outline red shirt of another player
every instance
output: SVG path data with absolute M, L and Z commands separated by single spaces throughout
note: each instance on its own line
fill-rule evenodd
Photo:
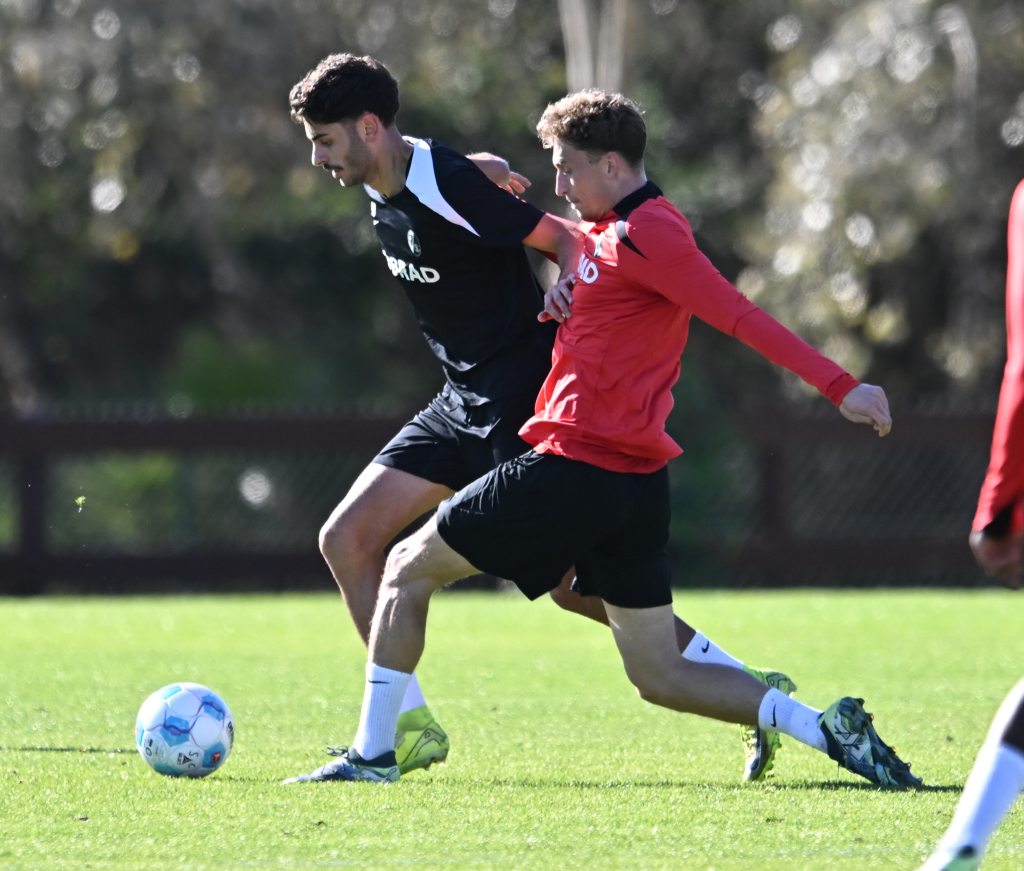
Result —
M 536 413 L 519 432 L 538 453 L 555 453 L 616 472 L 654 472 L 683 451 L 665 432 L 665 422 L 674 402 L 671 389 L 677 380 L 692 315 L 754 347 L 767 358 L 800 376 L 838 405 L 858 381 L 755 306 L 726 281 L 699 250 L 686 220 L 650 182 L 625 198 L 597 222 L 580 222 L 587 241 L 577 269 L 572 316 L 558 327 L 551 370 L 537 399 Z
M 999 518 L 1000 522 L 990 531 L 996 539 L 1024 529 L 1024 377 L 1024 182 L 1016 188 L 1011 204 L 1008 234 L 1008 264 L 1006 306 L 1008 356 L 1001 389 L 988 470 L 980 495 L 973 526 L 974 530 L 983 530 Z

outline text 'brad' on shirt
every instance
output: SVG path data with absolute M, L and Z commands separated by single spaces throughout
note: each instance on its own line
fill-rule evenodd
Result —
M 418 268 L 413 264 L 388 255 L 386 252 L 382 252 L 393 275 L 409 281 L 418 281 L 422 283 L 436 283 L 440 278 L 440 273 L 433 268 L 422 266 Z

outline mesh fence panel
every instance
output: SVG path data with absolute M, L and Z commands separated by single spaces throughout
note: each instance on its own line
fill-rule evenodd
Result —
M 977 496 L 987 466 L 987 452 L 982 445 L 958 445 L 954 446 L 893 446 L 886 450 L 849 446 L 816 446 L 788 457 L 787 468 L 791 530 L 796 537 L 844 538 L 931 534 L 965 537 L 973 519 Z
M 15 549 L 18 530 L 16 497 L 14 479 L 14 467 L 10 462 L 0 459 L 0 552 L 9 552 Z
M 50 471 L 48 511 L 50 548 L 56 555 L 76 552 L 111 553 L 181 552 L 255 549 L 263 552 L 308 550 L 315 545 L 319 528 L 370 458 L 366 456 L 212 455 L 191 456 L 151 453 L 147 454 L 110 454 L 88 459 L 76 458 L 55 461 Z
M 269 577 L 325 571 L 317 552 L 317 532 L 397 421 L 350 421 L 276 420 L 197 424 L 173 430 L 166 424 L 155 441 L 147 424 L 129 421 L 122 430 L 86 423 L 40 440 L 33 429 L 0 458 L 0 574 L 10 590 L 42 590 L 40 579 L 61 571 L 72 589 L 80 581 L 96 585 L 105 578 L 159 570 L 157 566 L 197 566 L 220 584 L 226 559 L 233 565 L 255 560 L 237 572 Z M 789 441 L 773 432 L 751 426 L 720 440 L 709 439 L 670 465 L 672 522 L 669 548 L 680 584 L 806 583 L 810 584 L 972 582 L 980 577 L 965 542 L 987 461 L 991 421 L 977 418 L 920 419 L 900 441 L 853 441 L 820 426 L 809 438 Z M 38 480 L 45 498 L 18 502 L 17 482 Z M 36 569 L 51 557 L 63 561 L 46 576 Z M 22 507 L 25 512 L 25 546 L 18 548 Z
M 196 456 L 151 453 L 60 459 L 51 466 L 48 504 L 49 544 L 54 552 L 175 552 L 257 548 L 264 551 L 307 550 L 316 539 L 319 528 L 371 456 L 207 455 Z M 882 452 L 863 447 L 824 445 L 787 456 L 784 477 L 789 530 L 795 538 L 841 538 L 925 534 L 961 536 L 969 527 L 988 456 L 979 446 L 901 447 Z M 712 487 L 682 461 L 673 476 L 674 532 L 736 541 L 747 537 L 757 528 L 760 496 L 755 451 L 739 445 L 716 460 Z M 16 533 L 12 467 L 0 462 L 0 548 L 12 548 Z

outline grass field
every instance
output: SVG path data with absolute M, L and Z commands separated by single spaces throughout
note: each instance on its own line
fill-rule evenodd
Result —
M 433 710 L 453 739 L 449 764 L 388 787 L 360 784 L 281 785 L 280 779 L 322 765 L 324 745 L 349 742 L 358 720 L 365 656 L 336 596 L 0 600 L 0 868 L 295 868 L 736 869 L 913 869 L 947 824 L 988 723 L 1004 694 L 1024 670 L 1024 597 L 994 590 L 974 593 L 894 592 L 685 593 L 677 596 L 676 610 L 741 659 L 787 669 L 801 686 L 797 696 L 821 708 L 843 694 L 863 695 L 883 737 L 897 746 L 928 786 L 917 793 L 884 792 L 841 771 L 825 757 L 787 740 L 769 785 L 741 785 L 742 754 L 736 728 L 656 709 L 638 700 L 622 673 L 608 630 L 561 612 L 548 601 L 530 604 L 516 594 L 448 594 L 435 598 L 420 678 Z M 239 737 L 227 765 L 203 781 L 167 779 L 150 771 L 134 750 L 132 731 L 137 707 L 152 690 L 176 680 L 196 680 L 216 688 L 232 707 Z M 1016 811 L 996 836 L 985 870 L 1024 868 L 1024 811 Z

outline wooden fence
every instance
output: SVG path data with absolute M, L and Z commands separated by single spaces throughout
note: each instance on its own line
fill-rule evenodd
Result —
M 0 420 L 0 459 L 13 467 L 17 522 L 15 547 L 0 554 L 0 595 L 32 595 L 49 590 L 58 578 L 65 589 L 90 592 L 129 592 L 152 589 L 156 578 L 188 578 L 198 587 L 211 590 L 235 589 L 248 580 L 273 589 L 293 586 L 296 578 L 312 578 L 329 587 L 331 578 L 316 548 L 315 529 L 310 531 L 309 546 L 292 552 L 260 552 L 259 547 L 218 551 L 155 553 L 52 553 L 48 544 L 47 493 L 51 467 L 55 459 L 112 453 L 162 452 L 177 455 L 241 452 L 347 454 L 358 452 L 370 456 L 395 433 L 404 420 L 331 418 L 193 419 L 141 420 Z M 755 457 L 757 506 L 754 528 L 739 545 L 707 539 L 706 548 L 742 585 L 779 586 L 795 582 L 814 585 L 816 573 L 838 566 L 867 573 L 881 565 L 912 580 L 937 569 L 969 580 L 979 578 L 966 544 L 967 527 L 956 534 L 875 534 L 869 537 L 796 535 L 792 527 L 788 478 L 807 449 L 861 450 L 879 441 L 873 432 L 835 417 L 807 419 L 787 416 L 736 421 L 742 436 Z M 986 456 L 993 423 L 991 414 L 950 417 L 901 417 L 879 452 L 910 447 L 967 446 L 980 457 Z

